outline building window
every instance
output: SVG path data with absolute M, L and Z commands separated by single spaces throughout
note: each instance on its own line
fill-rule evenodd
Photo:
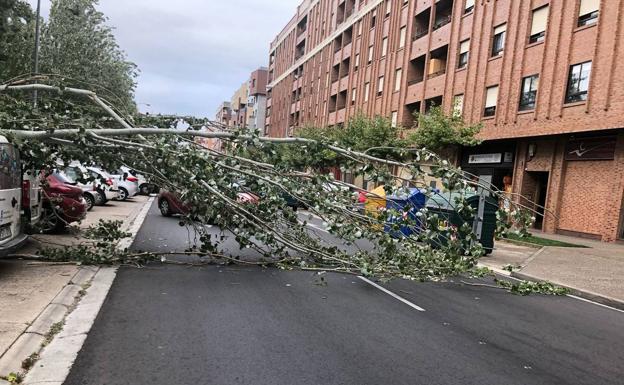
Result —
M 548 5 L 546 5 L 533 11 L 532 16 L 531 32 L 529 39 L 529 43 L 534 43 L 544 41 L 545 37 L 547 22 L 549 11 Z
M 351 105 L 354 105 L 356 101 L 357 93 L 357 89 L 355 88 L 352 89 L 351 98 Z
M 589 81 L 591 74 L 592 61 L 582 63 L 571 66 L 569 76 L 567 89 L 565 102 L 570 103 L 582 101 L 586 101 L 589 87 Z
M 539 79 L 539 75 L 534 75 L 523 78 L 522 82 L 520 99 L 519 106 L 519 110 L 522 111 L 532 110 L 535 109 L 536 99 L 538 87 Z
M 378 82 L 377 96 L 381 96 L 383 92 L 384 86 L 384 77 L 383 75 L 379 77 Z
M 356 54 L 355 56 L 354 65 L 354 70 L 357 70 L 359 68 L 360 62 L 360 54 Z
M 470 40 L 465 40 L 460 43 L 459 53 L 458 66 L 459 69 L 466 67 L 468 63 L 469 55 Z
M 398 111 L 393 111 L 391 115 L 391 123 L 392 127 L 397 127 L 398 121 Z
M 361 36 L 363 27 L 363 21 L 359 21 L 358 24 L 357 32 L 357 36 Z
M 580 0 L 580 4 L 578 24 L 579 27 L 596 23 L 599 15 L 600 0 Z
M 402 80 L 402 69 L 397 69 L 395 72 L 395 84 L 394 91 L 400 91 Z
M 386 0 L 386 16 L 389 16 L 391 12 L 392 0 Z
M 376 18 L 377 14 L 376 10 L 375 10 L 372 15 L 371 22 L 371 28 L 374 28 L 376 24 Z
M 373 60 L 374 52 L 374 47 L 371 45 L 368 50 L 368 64 L 371 64 Z
M 368 102 L 369 98 L 370 90 L 370 82 L 366 82 L 368 83 L 365 83 L 364 92 L 364 102 Z
M 460 95 L 456 95 L 454 98 L 453 105 L 453 112 L 455 116 L 462 116 L 463 114 L 463 108 L 464 96 L 465 95 L 461 94 Z
M 465 14 L 467 14 L 473 11 L 475 2 L 474 0 L 466 0 L 465 3 L 464 15 Z
M 384 57 L 387 55 L 388 45 L 388 38 L 386 37 L 384 37 L 382 41 L 382 49 L 381 56 Z
M 405 26 L 400 29 L 399 42 L 399 48 L 404 48 L 406 41 L 406 28 Z
M 486 99 L 484 113 L 484 117 L 490 117 L 495 115 L 496 111 L 498 95 L 498 85 L 490 87 L 486 88 Z
M 506 33 L 506 23 L 495 28 L 493 34 L 493 38 L 491 56 L 494 57 L 498 56 L 502 54 L 504 50 Z

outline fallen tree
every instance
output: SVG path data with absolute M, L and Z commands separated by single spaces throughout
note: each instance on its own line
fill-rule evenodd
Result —
M 17 145 L 29 167 L 41 168 L 54 166 L 58 160 L 94 163 L 110 169 L 126 165 L 149 177 L 152 182 L 177 193 L 190 207 L 189 213 L 181 218 L 181 224 L 193 230 L 187 254 L 229 260 L 238 258 L 222 254 L 220 246 L 226 234 L 232 236 L 242 249 L 253 249 L 258 257 L 241 262 L 284 267 L 350 272 L 387 278 L 396 277 L 424 280 L 438 279 L 472 269 L 484 251 L 474 231 L 479 209 L 466 203 L 467 191 L 479 190 L 501 200 L 510 199 L 492 186 L 480 186 L 473 178 L 425 148 L 385 147 L 382 157 L 344 147 L 324 139 L 261 137 L 258 132 L 225 131 L 223 125 L 204 119 L 195 121 L 185 129 L 174 127 L 171 119 L 161 119 L 170 125 L 162 127 L 135 127 L 134 120 L 123 116 L 93 91 L 64 87 L 59 84 L 34 84 L 30 78 L 0 86 L 0 95 L 11 110 L 0 115 L 0 133 Z M 318 171 L 316 159 L 320 151 L 334 154 L 333 159 L 376 184 L 385 186 L 386 193 L 402 193 L 406 184 L 418 188 L 427 198 L 439 194 L 426 182 L 432 178 L 439 180 L 447 192 L 452 193 L 453 211 L 465 221 L 459 226 L 447 226 L 439 215 L 425 208 L 412 212 L 392 209 L 366 213 L 357 210 L 354 194 L 358 187 L 335 179 L 331 173 Z M 324 227 L 338 242 L 329 242 L 307 227 L 312 217 L 320 218 Z M 44 93 L 41 110 L 33 110 L 29 102 L 21 98 L 25 92 L 35 90 Z M 280 156 L 284 146 L 295 147 L 299 157 L 297 166 L 282 162 Z M 224 143 L 223 150 L 212 149 L 196 142 L 195 138 L 219 139 Z M 299 215 L 286 205 L 288 198 L 309 209 L 309 215 Z M 260 198 L 258 203 L 241 202 L 238 198 L 240 191 L 251 191 Z M 141 262 L 149 260 L 146 253 L 126 253 L 129 263 L 139 256 Z M 409 228 L 415 232 L 408 236 L 395 236 L 401 228 Z M 222 229 L 218 235 L 207 229 L 212 224 Z M 124 256 L 114 255 L 115 262 L 124 262 Z M 506 218 L 500 227 L 507 228 L 510 222 Z M 159 119 L 153 117 L 150 123 L 158 123 Z

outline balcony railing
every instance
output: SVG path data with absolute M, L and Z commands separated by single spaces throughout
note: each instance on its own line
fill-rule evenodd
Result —
M 449 16 L 444 16 L 443 18 L 436 20 L 436 21 L 433 27 L 433 30 L 436 30 L 442 27 L 451 22 L 452 16 L 453 15 L 447 15 Z
M 423 29 L 421 30 L 417 30 L 414 34 L 413 38 L 411 39 L 414 41 L 419 39 L 422 37 L 426 36 L 428 33 L 428 29 Z
M 427 78 L 429 79 L 445 74 L 446 70 L 444 69 L 428 74 Z

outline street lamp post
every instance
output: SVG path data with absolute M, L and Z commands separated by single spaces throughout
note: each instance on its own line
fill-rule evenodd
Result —
M 40 16 L 41 0 L 37 0 L 36 16 L 35 27 L 35 43 L 33 57 L 33 73 L 36 77 L 39 71 L 39 56 L 40 34 Z M 33 105 L 36 109 L 37 105 L 37 101 L 38 97 L 37 90 L 33 90 Z

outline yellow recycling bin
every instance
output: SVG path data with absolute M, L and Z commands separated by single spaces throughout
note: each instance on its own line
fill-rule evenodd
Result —
M 386 194 L 383 184 L 370 192 L 371 193 L 366 194 L 365 213 L 373 217 L 378 217 L 380 212 L 386 208 Z

